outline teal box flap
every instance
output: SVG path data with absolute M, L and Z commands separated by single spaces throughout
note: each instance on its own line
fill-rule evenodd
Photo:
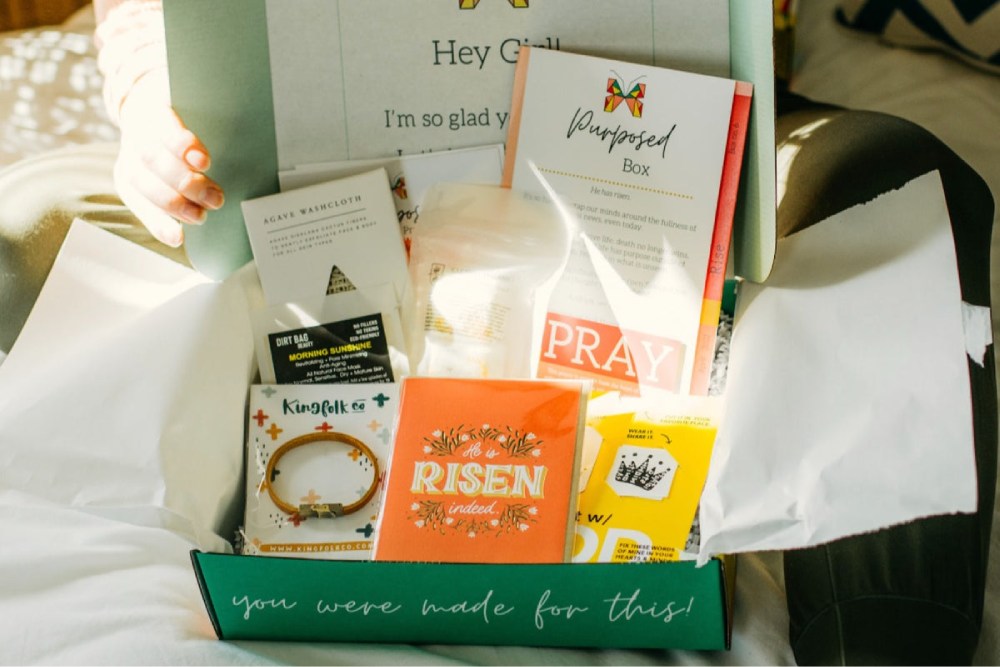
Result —
M 163 3 L 168 52 L 172 104 L 185 123 L 202 139 L 211 153 L 212 165 L 207 173 L 223 187 L 227 198 L 222 209 L 209 212 L 205 225 L 185 225 L 185 249 L 193 266 L 210 278 L 220 280 L 253 259 L 241 209 L 242 200 L 276 193 L 279 188 L 267 26 L 264 0 L 169 0 Z
M 646 564 L 498 565 L 353 562 L 211 554 L 196 551 L 191 554 L 204 599 L 219 638 L 233 640 L 325 641 L 626 648 L 663 648 L 713 650 L 729 648 L 729 618 L 723 562 L 716 560 L 700 568 L 689 562 Z
M 734 226 L 733 260 L 736 274 L 754 282 L 763 282 L 771 272 L 776 250 L 777 178 L 776 171 L 774 53 L 774 17 L 772 3 L 730 0 L 731 77 L 754 83 L 750 124 Z

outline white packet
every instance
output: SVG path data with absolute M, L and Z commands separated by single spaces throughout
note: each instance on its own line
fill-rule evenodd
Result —
M 392 284 L 385 284 L 371 288 L 327 295 L 318 299 L 278 305 L 256 310 L 252 316 L 256 349 L 262 384 L 304 384 L 311 383 L 342 384 L 396 382 L 410 373 L 399 312 Z
M 493 186 L 450 183 L 436 186 L 425 197 L 420 225 L 415 228 L 411 248 L 410 271 L 412 293 L 403 303 L 404 322 L 414 375 L 454 377 L 513 378 L 532 377 L 547 292 L 564 265 L 569 248 L 569 237 L 564 223 L 553 204 L 527 199 L 521 193 Z

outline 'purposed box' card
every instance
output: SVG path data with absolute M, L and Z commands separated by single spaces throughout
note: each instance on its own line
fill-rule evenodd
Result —
M 398 300 L 404 294 L 408 278 L 405 250 L 385 169 L 380 168 L 365 173 L 296 190 L 243 201 L 242 207 L 247 230 L 267 303 L 274 305 L 392 282 Z
M 706 394 L 722 291 L 752 91 L 751 85 L 731 79 L 544 49 L 521 48 L 515 82 L 510 136 L 506 147 L 505 185 L 544 197 L 558 197 L 572 217 L 578 233 L 562 279 L 553 292 L 545 327 L 538 375 L 548 377 L 588 377 L 600 389 L 643 395 L 649 392 Z M 581 348 L 591 352 L 581 360 Z
M 329 559 L 366 560 L 370 558 L 381 492 L 383 473 L 387 466 L 398 403 L 398 387 L 393 382 L 345 385 L 252 385 L 248 429 L 247 483 L 243 554 L 307 557 Z

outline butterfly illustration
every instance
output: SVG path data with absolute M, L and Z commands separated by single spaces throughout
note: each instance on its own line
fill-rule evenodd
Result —
M 617 78 L 609 77 L 607 87 L 608 96 L 606 97 L 604 110 L 611 114 L 624 100 L 633 117 L 638 118 L 642 116 L 643 104 L 642 100 L 645 94 L 646 84 L 638 82 L 638 78 L 630 83 L 631 87 L 628 93 L 624 93 L 624 88 L 620 82 L 621 77 L 616 72 L 612 72 Z
M 407 199 L 407 192 L 405 178 L 401 175 L 394 180 L 391 188 L 394 194 L 400 199 Z

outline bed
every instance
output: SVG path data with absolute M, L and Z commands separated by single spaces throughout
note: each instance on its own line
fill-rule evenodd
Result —
M 48 469 L 65 463 L 13 456 L 8 450 L 0 427 L 0 625 L 0 663 L 11 664 L 792 664 L 781 555 L 772 552 L 739 556 L 732 644 L 730 651 L 712 652 L 553 649 L 520 647 L 303 644 L 217 640 L 192 573 L 189 553 L 192 548 L 219 547 L 220 537 L 200 534 L 154 508 L 116 507 L 100 502 L 103 492 L 89 491 L 85 482 L 71 492 L 45 483 L 59 476 Z M 896 115 L 922 125 L 948 144 L 988 182 L 996 200 L 1000 196 L 1000 76 L 939 51 L 889 46 L 873 37 L 844 29 L 834 20 L 835 0 L 814 0 L 799 7 L 790 90 L 817 101 Z M 0 167 L 57 154 L 66 159 L 94 159 L 93 164 L 109 166 L 116 133 L 103 111 L 92 40 L 93 13 L 85 7 L 62 24 L 0 34 Z M 1000 665 L 1000 512 L 995 512 L 983 629 L 974 663 Z M 33 476 L 44 491 L 34 495 L 3 481 L 13 474 Z M 994 303 L 1000 293 L 999 273 L 993 268 L 991 287 Z

